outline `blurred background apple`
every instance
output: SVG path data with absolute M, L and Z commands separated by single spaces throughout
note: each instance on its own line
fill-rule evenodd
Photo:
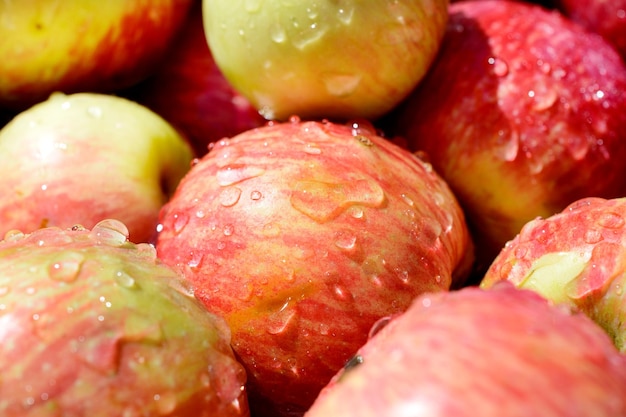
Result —
M 59 91 L 70 93 L 86 91 L 110 92 L 128 87 L 144 78 L 154 70 L 181 26 L 193 0 L 113 0 L 107 1 L 87 0 L 71 3 L 43 0 L 28 0 L 24 1 L 4 1 L 0 3 L 0 57 L 0 107 L 22 110 L 48 97 L 52 92 Z

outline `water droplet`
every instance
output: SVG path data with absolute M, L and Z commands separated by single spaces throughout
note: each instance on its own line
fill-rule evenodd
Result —
M 26 236 L 25 235 L 22 231 L 13 229 L 15 230 L 10 230 L 6 232 L 4 236 L 4 240 L 8 242 L 12 242 L 17 241 L 22 239 Z
M 2 286 L 4 287 L 0 287 L 0 296 L 4 296 L 8 294 L 10 292 L 10 288 L 6 286 Z
M 271 237 L 276 237 L 280 235 L 281 231 L 281 230 L 280 226 L 275 223 L 268 223 L 263 226 L 262 232 L 264 236 Z
M 162 415 L 169 415 L 176 409 L 177 405 L 177 399 L 176 394 L 172 392 L 169 392 L 164 394 L 155 395 L 156 407 L 157 412 Z
M 231 164 L 220 168 L 216 173 L 218 184 L 221 186 L 227 186 L 242 182 L 246 180 L 260 176 L 266 171 L 260 167 L 243 164 Z
M 122 270 L 118 270 L 120 271 L 115 272 L 114 276 L 115 282 L 121 286 L 121 287 L 129 289 L 132 289 L 137 287 L 135 279 L 130 275 L 126 272 Z
M 64 254 L 49 266 L 48 272 L 51 279 L 64 282 L 72 282 L 77 279 L 81 267 L 85 257 L 82 254 L 74 252 L 70 252 Z
M 322 335 L 328 335 L 330 331 L 330 326 L 326 323 L 323 322 L 319 323 L 319 333 Z
M 316 181 L 301 181 L 297 183 L 291 195 L 291 203 L 294 208 L 316 221 L 322 223 L 333 219 L 354 203 L 377 208 L 385 202 L 385 195 L 379 184 L 370 180 L 357 180 L 349 183 L 341 184 Z
M 99 244 L 106 244 L 112 246 L 121 246 L 128 242 L 129 238 L 129 231 L 125 224 L 120 221 L 112 219 L 108 219 L 98 222 L 92 229 L 89 234 L 89 237 L 94 240 Z
M 598 230 L 593 228 L 589 228 L 585 233 L 584 237 L 583 238 L 586 243 L 590 244 L 594 244 L 599 242 L 603 240 L 602 232 Z
M 192 252 L 191 254 L 191 258 L 187 263 L 188 266 L 193 269 L 198 268 L 201 266 L 204 256 L 205 255 L 201 252 Z
M 603 213 L 598 219 L 597 224 L 605 228 L 616 229 L 622 228 L 624 226 L 625 222 L 624 218 L 620 215 L 616 213 Z
M 185 213 L 177 213 L 173 215 L 174 220 L 173 223 L 173 227 L 174 233 L 178 234 L 185 228 L 189 221 L 189 216 Z
M 340 249 L 347 251 L 351 251 L 355 249 L 357 240 L 356 236 L 350 232 L 341 232 L 335 241 L 335 245 Z
M 488 59 L 488 63 L 493 66 L 493 71 L 496 76 L 501 77 L 508 75 L 509 71 L 509 67 L 507 63 L 503 60 L 499 58 L 493 57 L 492 57 Z
M 269 334 L 276 335 L 285 332 L 290 325 L 295 323 L 296 319 L 296 309 L 292 305 L 293 302 L 291 297 L 289 297 L 280 308 L 277 312 L 268 317 L 268 322 L 266 330 Z
M 94 118 L 101 118 L 102 114 L 102 110 L 100 107 L 96 106 L 91 106 L 86 109 L 88 115 Z
M 354 13 L 354 8 L 352 7 L 340 7 L 337 11 L 337 16 L 339 21 L 344 24 L 347 25 L 351 24 Z
M 250 199 L 254 201 L 256 201 L 260 200 L 263 196 L 263 195 L 260 191 L 256 190 L 255 190 L 250 193 Z
M 323 152 L 322 151 L 318 146 L 317 144 L 311 143 L 307 143 L 304 148 L 304 152 L 311 155 L 319 155 Z
M 321 75 L 321 77 L 327 92 L 331 95 L 337 97 L 346 97 L 353 93 L 359 85 L 361 81 L 361 74 L 334 73 L 326 72 Z
M 543 111 L 548 109 L 552 107 L 556 103 L 558 98 L 558 94 L 556 90 L 552 88 L 548 88 L 540 94 L 538 94 L 535 92 L 533 105 L 533 109 L 539 111 Z
M 353 297 L 351 292 L 349 289 L 338 283 L 336 283 L 331 286 L 332 293 L 336 298 L 342 301 L 351 300 Z
M 363 219 L 364 217 L 364 211 L 361 207 L 355 206 L 351 207 L 348 210 L 350 216 L 356 219 Z
M 391 316 L 386 316 L 377 320 L 372 326 L 368 334 L 368 339 L 370 339 L 376 335 L 378 333 L 385 327 L 388 325 L 392 318 Z
M 187 297 L 193 298 L 195 295 L 195 290 L 192 284 L 188 280 L 184 279 L 174 279 L 169 282 L 169 286 L 175 290 L 179 293 Z
M 230 224 L 224 226 L 223 233 L 225 236 L 231 236 L 234 232 L 234 226 Z
M 219 199 L 221 205 L 227 207 L 233 206 L 239 201 L 242 191 L 240 188 L 234 187 L 229 187 L 222 190 L 220 194 Z
M 287 35 L 285 30 L 281 24 L 277 22 L 271 26 L 270 31 L 270 35 L 272 40 L 276 43 L 280 44 L 284 43 L 287 39 Z
M 407 194 L 403 193 L 401 195 L 402 200 L 408 205 L 411 207 L 414 207 L 415 205 L 415 204 L 414 200 L 410 198 Z
M 519 135 L 517 131 L 513 130 L 504 140 L 504 144 L 501 148 L 501 152 L 502 156 L 505 161 L 513 161 L 518 157 L 520 143 L 519 139 Z M 506 133 L 502 131 L 498 133 L 502 138 Z

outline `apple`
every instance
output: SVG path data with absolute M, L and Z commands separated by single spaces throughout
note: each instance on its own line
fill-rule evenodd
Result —
M 555 0 L 558 6 L 566 16 L 590 30 L 600 34 L 608 40 L 618 51 L 626 61 L 626 0 Z
M 501 284 L 490 290 L 469 287 L 453 292 L 420 295 L 404 314 L 395 317 L 368 341 L 324 389 L 305 416 L 310 417 L 343 416 L 376 417 L 504 416 L 511 417 L 539 416 L 546 417 L 612 417 L 626 415 L 626 358 L 617 351 L 605 333 L 584 315 L 551 305 L 536 293 Z
M 0 62 L 0 107 L 23 110 L 47 98 L 52 92 L 59 91 L 70 93 L 88 91 L 109 92 L 128 87 L 146 77 L 161 60 L 184 20 L 193 0 L 117 0 L 111 1 L 81 0 L 80 4 L 70 6 L 47 0 L 28 1 L 5 1 L 0 4 L 0 54 L 3 58 Z
M 203 0 L 204 25 L 208 42 L 216 63 L 230 83 L 268 119 L 285 120 L 294 115 L 307 119 L 327 118 L 337 120 L 360 118 L 376 119 L 398 104 L 422 78 L 435 57 L 443 35 L 447 18 L 448 0 L 412 1 L 397 1 L 377 0 L 366 3 L 326 0 L 281 1 L 269 2 L 242 0 Z
M 266 121 L 250 103 L 230 85 L 216 65 L 208 46 L 204 32 L 200 1 L 196 0 L 185 23 L 164 59 L 149 78 L 136 87 L 135 99 L 160 115 L 183 132 L 192 145 L 197 156 L 203 156 L 208 150 L 208 145 L 225 137 L 229 137 L 249 129 L 263 125 Z
M 222 417 L 249 416 L 245 385 L 245 373 L 229 345 L 229 329 L 222 319 L 207 312 L 195 298 L 179 273 L 158 261 L 154 245 L 129 243 L 127 226 L 117 220 L 107 219 L 88 229 L 77 225 L 69 229 L 45 228 L 26 234 L 16 231 L 8 234 L 0 244 L 0 365 L 2 377 L 0 381 L 0 414 L 5 417 L 82 416 L 175 416 Z
M 483 288 L 488 288 L 503 280 L 508 281 L 521 288 L 534 290 L 555 303 L 562 303 L 582 311 L 604 328 L 613 339 L 620 351 L 626 352 L 626 306 L 623 293 L 626 286 L 626 198 L 609 199 L 585 198 L 573 203 L 561 212 L 546 218 L 538 218 L 526 224 L 517 236 L 504 247 L 486 273 L 480 284 Z
M 179 181 L 191 166 L 192 151 L 185 139 L 175 129 L 159 116 L 145 107 L 124 98 L 99 93 L 78 93 L 70 95 L 55 93 L 47 100 L 20 113 L 0 130 L 0 182 L 4 190 L 0 204 L 0 237 L 12 229 L 19 229 L 27 233 L 46 226 L 70 227 L 77 223 L 89 228 L 105 218 L 115 218 L 124 222 L 129 229 L 134 242 L 154 242 L 159 210 L 173 192 Z
M 463 283 L 470 270 L 473 257 L 472 245 L 461 208 L 446 184 L 434 170 L 415 155 L 385 139 L 367 122 L 344 124 L 293 119 L 287 122 L 275 122 L 215 143 L 211 150 L 192 167 L 160 214 L 161 225 L 156 245 L 158 255 L 165 263 L 181 269 L 208 310 L 224 318 L 232 330 L 232 346 L 248 374 L 248 389 L 253 416 L 301 416 L 332 376 L 365 341 L 372 325 L 380 318 L 405 309 L 416 295 L 428 291 L 444 291 Z
M 524 224 L 538 216 L 546 217 L 559 211 L 575 200 L 589 196 L 609 198 L 626 195 L 626 177 L 622 174 L 626 154 L 626 65 L 611 46 L 598 35 L 590 33 L 562 16 L 559 12 L 528 3 L 504 0 L 457 1 L 450 5 L 448 26 L 440 52 L 428 75 L 388 119 L 384 128 L 388 134 L 404 137 L 410 149 L 424 152 L 455 193 L 465 211 L 476 240 L 478 265 L 483 272 L 505 243 L 516 235 Z

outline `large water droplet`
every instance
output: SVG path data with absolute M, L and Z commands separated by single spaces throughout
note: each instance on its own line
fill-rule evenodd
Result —
M 622 228 L 624 226 L 625 222 L 624 218 L 620 214 L 607 212 L 602 214 L 598 219 L 597 224 L 605 228 L 616 229 Z
M 115 282 L 119 285 L 124 288 L 131 289 L 138 288 L 135 279 L 129 274 L 123 270 L 115 271 L 114 278 Z
M 337 97 L 346 97 L 353 93 L 359 85 L 361 81 L 361 74 L 334 73 L 326 72 L 321 75 L 322 80 L 327 91 L 331 95 Z
M 349 232 L 343 232 L 337 236 L 335 242 L 335 246 L 344 251 L 352 251 L 356 248 L 357 238 L 353 233 Z
M 222 190 L 219 196 L 219 200 L 221 205 L 226 207 L 230 207 L 235 205 L 239 201 L 242 191 L 239 187 L 229 187 Z
M 174 233 L 178 234 L 182 232 L 182 231 L 187 225 L 189 221 L 189 216 L 185 213 L 177 213 L 172 217 L 174 218 L 173 223 L 173 227 Z
M 217 180 L 219 185 L 224 186 L 232 185 L 262 175 L 265 171 L 265 169 L 261 167 L 244 164 L 231 164 L 220 168 L 217 172 Z
M 287 39 L 287 35 L 285 30 L 283 26 L 278 22 L 275 22 L 270 28 L 270 35 L 272 40 L 276 43 L 280 44 L 284 43 Z
M 280 308 L 280 309 L 269 317 L 268 318 L 267 327 L 266 329 L 269 334 L 276 335 L 285 332 L 290 325 L 295 323 L 297 315 L 296 316 L 297 311 L 293 306 L 293 301 L 291 297 L 289 297 Z
M 81 267 L 85 257 L 80 253 L 74 252 L 70 252 L 64 254 L 50 265 L 48 270 L 50 278 L 57 281 L 68 282 L 72 282 L 77 279 Z
M 322 223 L 335 218 L 351 205 L 358 204 L 370 207 L 379 207 L 384 203 L 385 195 L 379 184 L 370 180 L 358 180 L 343 184 L 322 182 L 310 180 L 311 181 L 301 181 L 297 183 L 291 195 L 291 203 L 294 208 L 316 221 Z
M 112 219 L 109 219 L 98 222 L 92 229 L 88 236 L 99 244 L 106 244 L 112 246 L 121 246 L 129 241 L 129 231 L 125 224 L 120 221 Z

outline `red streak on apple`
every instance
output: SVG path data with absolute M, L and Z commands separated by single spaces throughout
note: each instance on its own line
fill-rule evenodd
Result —
M 339 125 L 328 122 L 302 122 L 295 120 L 261 127 L 221 141 L 191 169 L 161 213 L 162 230 L 157 239 L 158 256 L 168 264 L 179 266 L 194 286 L 196 295 L 212 311 L 225 318 L 232 330 L 234 349 L 248 372 L 250 393 L 255 415 L 298 415 L 305 411 L 324 385 L 366 339 L 371 326 L 380 318 L 404 310 L 415 296 L 426 291 L 442 291 L 461 284 L 467 275 L 474 255 L 462 212 L 448 187 L 427 163 L 376 134 L 368 124 Z

